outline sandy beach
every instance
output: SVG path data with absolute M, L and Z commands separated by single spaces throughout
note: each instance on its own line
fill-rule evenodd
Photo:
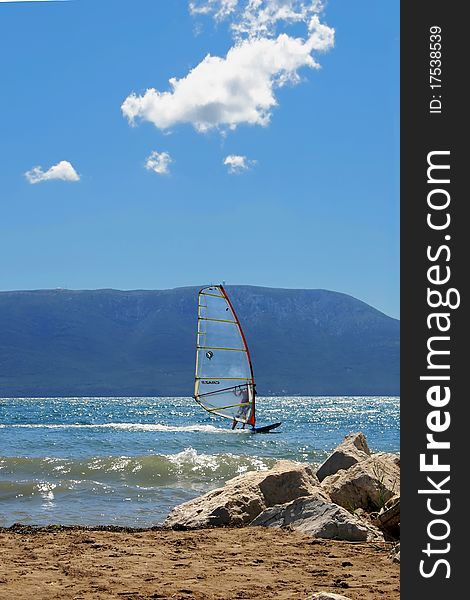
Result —
M 345 595 L 353 600 L 399 600 L 399 565 L 390 559 L 391 544 L 357 543 L 316 540 L 296 532 L 264 528 L 214 529 L 191 531 L 64 528 L 23 528 L 0 529 L 0 596 L 2 600 L 43 599 L 104 600 L 120 598 L 124 600 L 171 599 L 221 600 L 230 599 L 253 599 L 304 600 L 313 592 L 328 591 Z

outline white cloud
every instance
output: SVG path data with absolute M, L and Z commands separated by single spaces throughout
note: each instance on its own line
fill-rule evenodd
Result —
M 173 161 L 169 153 L 167 152 L 161 152 L 153 151 L 146 160 L 145 164 L 145 168 L 154 172 L 161 175 L 169 174 L 169 166 Z
M 313 14 L 318 11 L 317 2 L 305 2 L 297 0 L 252 0 L 247 2 L 243 11 L 239 22 L 232 24 L 233 30 L 239 34 L 247 34 L 251 36 L 268 35 L 273 34 L 278 23 L 283 22 L 287 24 L 301 22 L 306 22 L 309 14 Z
M 229 174 L 239 174 L 247 170 L 255 164 L 256 164 L 256 161 L 247 159 L 247 157 L 242 155 L 229 155 L 225 157 L 223 164 L 227 166 Z
M 80 177 L 69 161 L 61 161 L 44 172 L 41 166 L 37 166 L 28 171 L 24 174 L 30 184 L 35 184 L 49 180 L 60 180 L 72 182 L 80 181 Z
M 208 55 L 182 78 L 173 77 L 169 79 L 169 89 L 161 91 L 151 87 L 141 94 L 131 93 L 122 104 L 121 109 L 129 124 L 134 125 L 140 121 L 152 122 L 158 129 L 168 132 L 174 125 L 191 124 L 199 133 L 217 129 L 223 133 L 235 129 L 242 124 L 268 126 L 277 103 L 276 90 L 287 83 L 294 85 L 301 81 L 299 72 L 303 68 L 318 69 L 319 65 L 314 54 L 328 50 L 334 46 L 334 30 L 320 21 L 319 15 L 323 8 L 321 0 L 190 0 L 189 7 L 191 14 L 196 16 L 207 15 L 219 22 L 224 20 L 229 22 L 235 41 L 224 57 Z M 291 25 L 296 25 L 296 37 L 281 30 Z
M 239 42 L 229 50 L 225 58 L 208 55 L 185 77 L 169 79 L 171 91 L 161 92 L 151 87 L 142 95 L 130 94 L 120 108 L 132 125 L 139 119 L 151 122 L 159 129 L 164 130 L 181 123 L 191 123 L 198 132 L 205 132 L 213 128 L 234 129 L 242 123 L 265 126 L 269 123 L 273 109 L 277 104 L 274 90 L 287 83 L 298 83 L 300 79 L 298 72 L 301 67 L 320 68 L 310 53 L 314 50 L 325 50 L 333 45 L 333 30 L 313 19 L 307 39 L 294 38 L 282 33 L 276 38 L 250 38 Z
M 205 15 L 212 14 L 216 20 L 221 20 L 228 17 L 230 15 L 236 10 L 238 4 L 238 0 L 207 0 L 203 1 L 189 2 L 189 10 L 192 15 Z
M 321 0 L 201 0 L 189 2 L 189 8 L 192 15 L 211 15 L 216 21 L 229 20 L 232 31 L 238 37 L 267 37 L 275 35 L 279 25 L 290 25 L 298 23 L 308 24 L 312 16 L 319 14 L 323 9 L 323 4 Z

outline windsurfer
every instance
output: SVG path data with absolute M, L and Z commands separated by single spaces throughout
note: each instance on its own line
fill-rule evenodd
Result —
M 238 386 L 234 389 L 234 393 L 240 401 L 239 409 L 236 414 L 233 420 L 232 426 L 232 430 L 235 429 L 239 420 L 244 419 L 242 422 L 242 429 L 244 429 L 246 424 L 246 417 L 248 413 L 250 407 L 248 390 L 247 386 L 244 387 Z

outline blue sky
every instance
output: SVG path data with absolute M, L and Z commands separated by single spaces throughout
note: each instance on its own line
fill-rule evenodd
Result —
M 399 5 L 398 1 L 330 0 L 318 15 L 313 2 L 290 0 L 262 0 L 260 11 L 248 12 L 246 0 L 199 0 L 191 7 L 186 0 L 163 1 L 153 0 L 76 0 L 69 2 L 0 2 L 0 51 L 2 58 L 0 108 L 0 289 L 72 288 L 158 289 L 220 282 L 294 288 L 323 288 L 351 294 L 392 316 L 399 317 Z M 178 91 L 169 85 L 175 77 Z

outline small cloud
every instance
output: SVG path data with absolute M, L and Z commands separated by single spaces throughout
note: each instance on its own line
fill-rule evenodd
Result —
M 169 166 L 173 161 L 173 160 L 168 152 L 161 152 L 153 151 L 146 160 L 145 164 L 145 168 L 154 172 L 161 175 L 169 174 Z
M 80 177 L 69 161 L 61 161 L 44 172 L 41 166 L 37 166 L 28 171 L 24 174 L 29 183 L 34 184 L 49 180 L 60 180 L 72 182 L 80 181 Z
M 256 164 L 256 160 L 249 160 L 246 156 L 238 155 L 228 155 L 224 160 L 223 164 L 227 166 L 229 174 L 239 174 L 249 169 Z
M 201 2 L 189 2 L 189 10 L 192 15 L 204 15 L 213 14 L 216 20 L 222 20 L 232 14 L 237 9 L 238 0 L 206 0 Z

